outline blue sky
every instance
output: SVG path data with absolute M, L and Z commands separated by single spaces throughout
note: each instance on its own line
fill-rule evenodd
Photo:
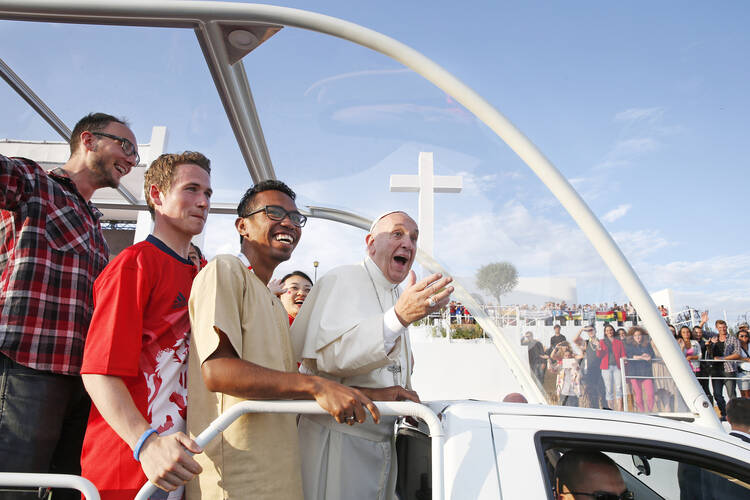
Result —
M 750 48 L 750 7 L 744 2 L 621 2 L 402 2 L 286 1 L 278 5 L 308 9 L 352 21 L 393 37 L 431 58 L 476 90 L 519 127 L 571 181 L 614 236 L 650 291 L 675 288 L 680 303 L 709 308 L 712 320 L 726 315 L 730 322 L 750 309 L 750 257 L 745 205 L 750 68 L 746 61 Z M 391 173 L 416 173 L 418 151 L 434 151 L 437 174 L 464 176 L 464 193 L 436 195 L 436 256 L 459 276 L 468 276 L 488 261 L 511 260 L 523 276 L 575 276 L 581 301 L 623 300 L 622 292 L 565 211 L 527 167 L 483 125 L 441 91 L 389 58 L 337 39 L 287 27 L 244 59 L 276 173 L 299 192 L 301 204 L 338 205 L 371 216 L 387 208 L 399 207 L 416 214 L 416 195 L 387 192 Z M 169 150 L 198 149 L 213 159 L 216 202 L 235 202 L 250 181 L 193 33 L 185 30 L 27 24 L 0 20 L 0 56 L 70 125 L 89 110 L 105 110 L 128 117 L 139 140 L 147 142 L 153 125 L 169 127 Z M 320 260 L 320 272 L 361 257 L 363 232 L 324 221 L 310 221 L 293 260 L 278 269 L 302 268 L 312 272 L 312 260 Z M 59 138 L 8 88 L 0 84 L 0 102 L 7 118 L 0 125 L 0 137 L 35 140 Z M 236 250 L 231 217 L 213 217 L 207 232 L 206 250 L 210 254 Z

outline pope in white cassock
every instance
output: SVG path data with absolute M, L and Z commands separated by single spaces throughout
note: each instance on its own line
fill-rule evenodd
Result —
M 416 283 L 415 276 L 411 269 L 417 250 L 418 227 L 405 212 L 394 211 L 375 219 L 365 239 L 367 255 L 361 264 L 334 268 L 316 283 L 293 323 L 291 335 L 301 362 L 300 372 L 318 375 L 361 390 L 374 401 L 420 400 L 411 389 L 412 356 L 409 342 L 408 325 L 445 306 L 453 289 L 449 284 L 452 278 L 434 274 Z M 369 499 L 389 499 L 395 497 L 396 463 L 394 432 L 395 417 L 381 417 L 381 423 L 357 423 L 353 415 L 348 418 L 347 425 L 339 424 L 327 416 L 302 415 L 298 426 L 304 491 L 306 500 Z M 398 285 L 408 277 L 407 285 L 402 292 Z

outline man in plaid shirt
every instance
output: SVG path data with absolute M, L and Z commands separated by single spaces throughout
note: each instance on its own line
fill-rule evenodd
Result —
M 97 189 L 118 186 L 120 181 L 139 161 L 135 136 L 124 121 L 103 113 L 94 113 L 82 118 L 75 127 L 70 142 L 71 156 L 65 165 L 48 173 L 30 159 L 0 157 L 0 332 L 0 441 L 0 471 L 69 473 L 80 474 L 80 453 L 91 403 L 80 379 L 83 348 L 93 308 L 93 282 L 108 261 L 109 251 L 98 220 L 101 214 L 89 201 Z M 81 498 L 77 493 L 69 498 Z

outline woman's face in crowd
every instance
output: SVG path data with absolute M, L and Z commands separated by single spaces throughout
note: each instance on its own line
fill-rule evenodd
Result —
M 750 334 L 745 330 L 741 330 L 738 334 L 738 338 L 742 344 L 747 344 L 749 339 Z
M 283 284 L 286 290 L 281 296 L 280 299 L 288 314 L 295 318 L 312 287 L 312 283 L 311 283 L 301 276 L 293 275 L 286 280 Z
M 609 337 L 613 337 L 615 333 L 615 331 L 613 327 L 609 325 L 605 328 L 605 329 L 604 333 Z
M 642 334 L 640 331 L 636 330 L 633 334 L 633 338 L 636 343 L 640 344 L 642 339 Z
M 691 339 L 691 332 L 689 328 L 690 327 L 681 327 L 680 331 L 680 335 L 683 340 L 683 341 L 688 343 Z

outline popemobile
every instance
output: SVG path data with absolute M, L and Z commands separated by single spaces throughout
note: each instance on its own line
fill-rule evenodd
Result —
M 517 331 L 501 327 L 485 313 L 475 297 L 457 278 L 453 297 L 467 308 L 491 341 L 481 345 L 433 342 L 425 325 L 411 327 L 415 356 L 415 388 L 427 402 L 377 402 L 382 415 L 402 416 L 394 430 L 398 455 L 397 495 L 403 499 L 540 499 L 567 498 L 560 489 L 558 462 L 571 449 L 603 453 L 616 463 L 628 493 L 579 492 L 574 498 L 623 499 L 750 499 L 750 444 L 728 434 L 645 288 L 617 244 L 571 184 L 525 135 L 482 97 L 436 63 L 411 48 L 383 34 L 340 19 L 301 10 L 257 4 L 199 1 L 3 0 L 0 4 L 0 19 L 20 22 L 32 29 L 60 30 L 61 24 L 85 26 L 82 37 L 100 35 L 102 30 L 136 29 L 143 39 L 167 29 L 181 37 L 194 33 L 249 174 L 220 171 L 211 174 L 220 185 L 223 174 L 242 185 L 277 177 L 250 89 L 250 78 L 262 71 L 246 71 L 242 61 L 258 55 L 255 51 L 297 33 L 315 33 L 358 44 L 356 55 L 367 49 L 396 61 L 438 88 L 448 105 L 470 113 L 514 151 L 568 212 L 632 303 L 666 365 L 681 403 L 673 412 L 652 414 L 556 406 L 531 372 L 518 343 Z M 203 446 L 245 413 L 324 413 L 314 401 L 246 401 L 226 412 L 196 439 Z M 133 180 L 125 178 L 119 191 L 112 190 L 93 202 L 112 219 L 142 225 L 145 203 L 136 196 L 144 164 L 134 167 Z M 0 473 L 0 487 L 46 488 L 63 487 L 79 489 L 87 499 L 99 499 L 98 491 L 85 478 L 50 474 Z M 0 65 L 5 81 L 67 141 L 65 124 L 5 62 Z M 343 231 L 367 230 L 372 220 L 339 207 L 339 199 L 329 199 L 330 206 L 310 205 L 301 211 L 309 218 L 339 222 Z M 480 362 L 491 365 L 483 375 L 472 375 L 462 391 L 448 387 L 460 375 L 443 367 L 447 358 L 459 369 Z M 151 142 L 138 147 L 146 163 L 165 149 L 166 131 L 155 127 Z M 416 258 L 424 271 L 453 274 L 422 245 Z M 211 213 L 232 214 L 233 204 L 212 202 Z M 24 153 L 22 145 L 0 144 L 0 153 L 7 155 Z M 522 393 L 528 404 L 499 402 L 505 394 Z M 109 54 L 133 70 L 142 62 L 121 54 Z M 146 483 L 137 498 L 147 499 L 156 487 Z M 361 173 L 363 204 L 368 202 L 366 173 Z M 331 116 L 345 117 L 347 109 L 334 109 Z M 79 78 L 96 67 L 83 65 Z M 435 191 L 441 180 L 429 177 Z M 333 117 L 322 126 L 336 128 Z M 343 76 L 330 85 L 346 85 Z M 96 82 L 87 91 L 97 94 Z M 323 91 L 317 98 L 326 103 Z

